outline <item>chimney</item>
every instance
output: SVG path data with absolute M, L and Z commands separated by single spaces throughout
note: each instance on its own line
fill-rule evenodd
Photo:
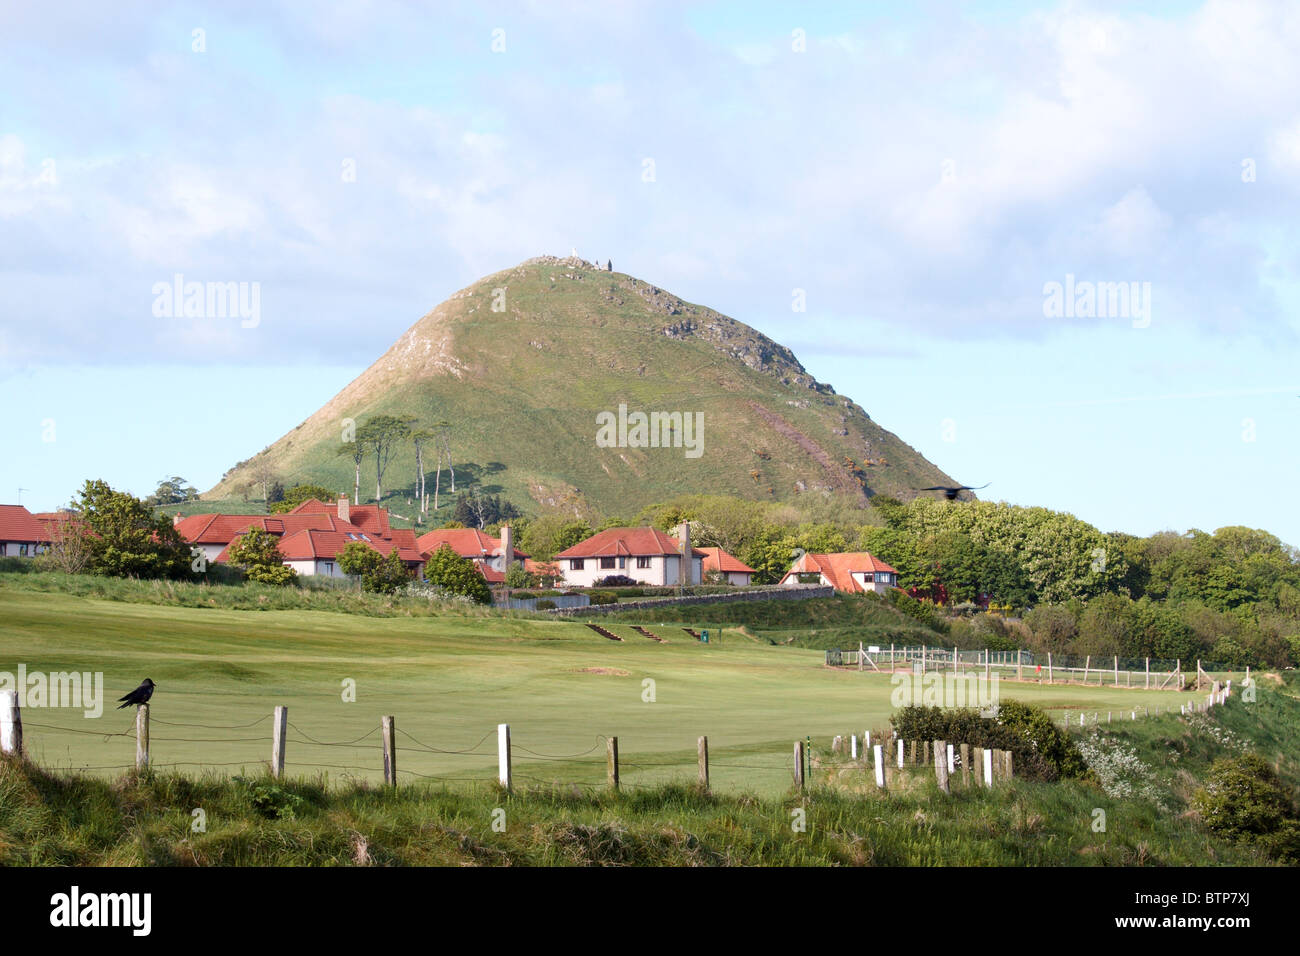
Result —
M 350 521 L 350 507 L 349 500 L 346 494 L 341 494 L 337 506 L 337 515 L 340 520 L 345 521 Z
M 508 571 L 513 562 L 514 547 L 513 540 L 513 530 L 509 524 L 505 524 L 501 526 L 499 533 L 503 558 L 501 571 Z
M 181 522 L 184 516 L 182 512 L 177 512 L 173 517 L 173 525 L 174 527 L 178 526 Z
M 689 522 L 685 521 L 677 528 L 680 554 L 679 567 L 679 584 L 684 587 L 689 586 L 693 583 L 693 560 Z

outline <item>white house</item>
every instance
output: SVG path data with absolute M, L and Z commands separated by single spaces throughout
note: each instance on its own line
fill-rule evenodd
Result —
M 45 550 L 50 540 L 50 535 L 46 527 L 22 505 L 0 505 L 0 557 L 33 557 Z
M 554 561 L 563 575 L 565 586 L 590 587 L 599 579 L 619 574 L 646 585 L 659 586 L 692 585 L 702 583 L 704 552 L 690 547 L 688 526 L 679 529 L 680 538 L 674 538 L 655 528 L 645 527 L 607 529 L 556 555 Z M 683 558 L 689 554 L 688 563 Z
M 847 593 L 864 593 L 870 591 L 882 594 L 897 586 L 897 571 L 869 553 L 857 553 L 803 554 L 782 579 L 781 584 L 789 587 L 812 584 L 828 585 Z

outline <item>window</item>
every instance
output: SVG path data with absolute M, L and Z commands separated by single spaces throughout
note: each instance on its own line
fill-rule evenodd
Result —
M 600 557 L 600 569 L 611 569 L 615 568 L 615 558 L 611 556 L 612 557 Z
M 639 569 L 647 569 L 651 567 L 651 558 L 648 556 L 638 556 L 636 559 L 636 567 Z
M 19 546 L 19 556 L 29 556 L 29 545 L 25 543 L 21 543 Z
M 579 571 L 584 569 L 585 559 L 581 558 L 574 558 L 569 561 L 569 570 Z
M 328 576 L 334 576 L 334 562 L 324 562 L 323 565 L 324 569 L 324 573 Z

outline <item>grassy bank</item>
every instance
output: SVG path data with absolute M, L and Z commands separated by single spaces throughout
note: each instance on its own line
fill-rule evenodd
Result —
M 50 774 L 6 760 L 0 767 L 0 863 L 7 865 L 849 865 L 1263 865 L 1269 860 L 1248 848 L 1213 837 L 1185 819 L 1162 812 L 1147 802 L 1112 800 L 1083 785 L 1017 783 L 1003 789 L 943 795 L 932 788 L 890 797 L 859 796 L 824 788 L 782 798 L 710 795 L 689 787 L 668 786 L 620 794 L 541 789 L 510 797 L 490 785 L 464 791 L 411 786 L 392 792 L 361 786 L 338 789 L 303 780 L 275 784 L 263 777 L 245 781 L 166 774 L 105 780 Z M 1107 809 L 1107 832 L 1092 830 L 1093 810 Z M 195 811 L 201 811 L 206 832 L 194 832 Z M 804 813 L 804 831 L 795 829 L 797 809 Z

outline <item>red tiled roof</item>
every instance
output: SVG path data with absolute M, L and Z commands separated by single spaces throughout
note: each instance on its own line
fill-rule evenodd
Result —
M 0 541 L 9 541 L 23 543 L 39 543 L 48 542 L 50 537 L 45 525 L 29 512 L 23 505 L 0 505 Z
M 705 555 L 702 567 L 704 572 L 715 571 L 726 573 L 756 573 L 753 569 L 719 547 L 706 547 L 698 549 Z
M 821 573 L 836 590 L 858 593 L 865 590 L 851 574 L 883 572 L 897 573 L 895 569 L 867 552 L 822 554 L 806 553 L 799 558 L 783 578 L 784 580 L 797 573 Z
M 354 523 L 344 521 L 332 515 L 319 513 L 303 514 L 288 513 L 277 515 L 249 515 L 203 514 L 188 516 L 176 524 L 176 529 L 189 544 L 228 544 L 251 528 L 256 527 L 278 536 L 286 535 L 309 529 L 348 532 L 360 532 L 364 530 Z
M 478 529 L 465 528 L 461 529 L 436 529 L 428 532 L 418 538 L 418 549 L 422 554 L 429 555 L 445 543 L 459 556 L 477 560 L 500 553 L 502 548 L 501 539 L 491 537 Z M 513 559 L 526 559 L 527 554 L 514 547 Z
M 657 529 L 647 526 L 631 528 L 612 528 L 598 533 L 556 555 L 556 559 L 563 559 L 617 555 L 638 556 L 655 556 L 678 555 L 680 546 L 676 539 Z M 703 556 L 703 552 L 693 548 L 693 556 Z
M 307 528 L 287 535 L 279 541 L 279 548 L 286 561 L 314 560 L 318 559 L 333 560 L 346 545 L 355 541 L 362 541 L 386 557 L 396 547 L 402 560 L 408 563 L 419 563 L 424 559 L 415 551 L 359 531 L 347 532 Z
M 386 537 L 390 537 L 390 523 L 387 509 L 377 504 L 349 504 L 348 509 L 348 521 L 352 524 L 360 527 L 368 533 Z M 309 498 L 287 513 L 297 515 L 319 514 L 338 515 L 339 511 L 338 503 L 326 503 L 316 498 Z

